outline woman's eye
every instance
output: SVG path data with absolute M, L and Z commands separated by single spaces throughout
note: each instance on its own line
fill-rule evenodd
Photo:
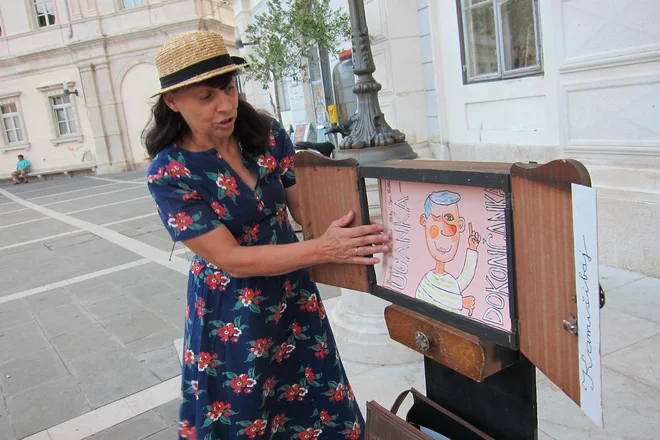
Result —
M 446 218 L 444 219 L 450 222 L 454 220 L 454 216 L 450 214 L 445 214 L 444 218 Z
M 207 101 L 211 98 L 211 94 L 208 94 L 203 96 L 200 99 L 203 101 Z

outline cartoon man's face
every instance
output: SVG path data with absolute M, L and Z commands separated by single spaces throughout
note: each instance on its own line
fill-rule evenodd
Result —
M 436 261 L 446 263 L 454 259 L 457 252 L 460 238 L 460 233 L 465 230 L 465 223 L 463 218 L 459 217 L 458 205 L 455 203 L 448 205 L 440 205 L 433 203 L 431 205 L 431 214 L 428 218 L 422 213 L 420 220 L 421 225 L 425 227 L 427 245 L 430 253 Z

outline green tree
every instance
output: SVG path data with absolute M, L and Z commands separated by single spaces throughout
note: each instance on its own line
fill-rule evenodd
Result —
M 246 79 L 260 82 L 264 90 L 268 90 L 270 83 L 274 82 L 274 99 L 271 95 L 271 103 L 276 111 L 278 120 L 282 122 L 277 83 L 288 76 L 295 81 L 304 81 L 308 80 L 307 57 L 311 50 L 325 49 L 330 53 L 337 53 L 340 43 L 350 38 L 350 22 L 347 12 L 331 10 L 330 0 L 268 0 L 266 12 L 255 17 L 254 21 L 246 29 L 245 44 L 250 46 L 252 53 L 247 56 L 248 66 L 246 70 Z

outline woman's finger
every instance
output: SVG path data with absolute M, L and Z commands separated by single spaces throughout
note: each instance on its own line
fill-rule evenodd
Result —
M 357 237 L 364 236 L 372 234 L 377 234 L 383 231 L 383 226 L 379 224 L 374 224 L 372 225 L 367 225 L 359 226 L 347 229 L 347 235 L 352 238 Z

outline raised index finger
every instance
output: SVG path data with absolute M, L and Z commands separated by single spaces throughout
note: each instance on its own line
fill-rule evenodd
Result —
M 473 227 L 471 221 L 468 226 L 469 226 L 469 235 L 471 236 L 473 233 Z

